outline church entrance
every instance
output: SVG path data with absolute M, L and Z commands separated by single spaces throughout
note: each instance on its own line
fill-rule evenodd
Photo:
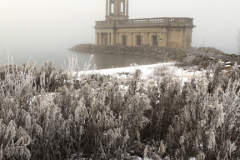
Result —
M 155 36 L 153 38 L 153 46 L 158 46 L 158 38 L 159 37 Z
M 123 36 L 122 39 L 122 45 L 126 45 L 126 36 Z
M 137 36 L 137 45 L 141 45 L 141 36 Z
M 105 45 L 108 45 L 108 40 L 109 39 L 105 38 Z

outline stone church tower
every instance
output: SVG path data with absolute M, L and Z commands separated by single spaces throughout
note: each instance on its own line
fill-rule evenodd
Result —
M 129 0 L 106 0 L 106 12 L 105 21 L 96 21 L 95 30 L 95 45 L 120 45 L 133 46 L 146 45 L 156 47 L 162 47 L 185 48 L 191 48 L 192 38 L 192 29 L 197 26 L 193 25 L 193 18 L 183 17 L 167 17 L 151 18 L 133 19 L 129 19 Z
M 129 18 L 128 13 L 129 4 L 128 6 L 128 0 L 106 0 L 106 15 L 105 20 L 125 20 Z

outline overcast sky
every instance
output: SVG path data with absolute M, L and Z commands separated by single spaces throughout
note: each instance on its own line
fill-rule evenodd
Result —
M 62 47 L 69 48 L 80 43 L 95 43 L 95 33 L 94 29 L 95 21 L 105 19 L 105 6 L 106 0 L 0 0 L 0 48 L 7 48 L 7 50 L 42 48 L 47 48 L 51 49 L 55 47 L 61 48 Z M 138 18 L 167 17 L 189 17 L 194 18 L 194 23 L 197 27 L 193 31 L 193 38 L 192 47 L 199 47 L 205 37 L 205 46 L 211 46 L 222 50 L 228 53 L 232 53 L 236 52 L 236 46 L 235 35 L 240 25 L 240 0 L 155 0 L 129 0 L 130 9 L 129 10 L 129 15 L 131 19 Z

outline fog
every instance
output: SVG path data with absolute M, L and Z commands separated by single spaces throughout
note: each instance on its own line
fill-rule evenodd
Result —
M 94 26 L 96 21 L 105 19 L 105 6 L 106 0 L 21 0 L 0 0 L 0 49 L 4 49 L 8 51 L 28 51 L 37 50 L 39 51 L 59 49 L 66 49 L 80 43 L 95 43 L 95 35 Z M 176 0 L 129 0 L 129 15 L 131 19 L 138 18 L 167 17 L 189 17 L 194 18 L 194 23 L 197 27 L 193 29 L 193 38 L 192 47 L 199 47 L 204 40 L 204 46 L 214 47 L 228 53 L 235 53 L 237 46 L 235 36 L 240 25 L 240 12 L 239 8 L 240 4 L 240 0 L 180 0 L 182 1 Z

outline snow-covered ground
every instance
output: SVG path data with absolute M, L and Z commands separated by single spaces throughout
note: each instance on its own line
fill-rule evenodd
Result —
M 101 70 L 97 70 L 81 71 L 79 74 L 79 76 L 86 74 L 96 74 L 111 75 L 115 75 L 119 78 L 127 78 L 128 76 L 133 74 L 137 69 L 140 70 L 141 70 L 142 74 L 141 75 L 141 79 L 147 79 L 156 75 L 154 74 L 159 74 L 170 75 L 179 79 L 183 81 L 181 82 L 184 82 L 192 78 L 203 78 L 204 76 L 205 71 L 197 71 L 191 68 L 187 70 L 179 67 L 175 66 L 175 63 L 156 63 L 158 64 L 146 65 L 142 65 L 140 66 L 136 64 L 132 65 L 129 67 L 117 68 L 105 69 Z

